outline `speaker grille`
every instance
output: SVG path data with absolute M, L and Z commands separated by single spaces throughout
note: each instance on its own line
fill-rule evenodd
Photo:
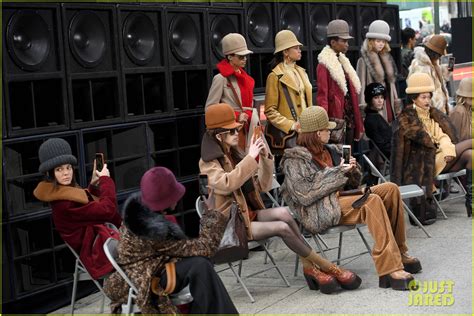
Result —
M 228 16 L 224 15 L 218 15 L 211 21 L 211 43 L 213 52 L 217 59 L 222 59 L 225 57 L 222 51 L 221 41 L 224 36 L 228 34 L 237 32 L 237 28 L 232 20 Z
M 7 43 L 8 51 L 13 60 L 18 66 L 24 70 L 31 71 L 39 70 L 48 57 L 51 49 L 50 30 L 47 24 L 41 16 L 34 11 L 20 10 L 11 17 L 7 27 Z
M 195 22 L 189 15 L 185 14 L 180 14 L 174 16 L 170 24 L 170 32 L 169 37 L 171 49 L 173 54 L 177 59 L 183 63 L 191 63 L 195 57 L 198 51 L 199 27 Z
M 293 4 L 285 4 L 282 8 L 280 14 L 280 28 L 284 30 L 287 29 L 293 32 L 300 41 L 302 41 L 304 37 L 303 35 L 304 29 L 302 24 L 303 20 L 297 7 Z
M 157 45 L 157 41 L 156 37 L 157 31 L 154 27 L 153 23 L 149 17 L 142 13 L 135 12 L 130 14 L 125 20 L 123 28 L 123 46 L 128 57 L 137 65 L 145 65 L 153 59 Z
M 271 27 L 272 19 L 269 12 L 263 4 L 253 4 L 248 8 L 247 20 L 248 34 L 251 40 L 255 46 L 262 47 L 267 43 L 271 35 Z
M 107 42 L 105 26 L 97 14 L 92 11 L 82 11 L 75 14 L 69 26 L 69 40 L 70 48 L 77 62 L 81 64 L 83 67 L 92 68 L 100 64 L 104 58 L 106 52 Z
M 365 36 L 368 31 L 370 24 L 378 18 L 377 12 L 377 8 L 375 7 L 361 7 L 360 10 L 360 16 L 359 16 L 361 23 L 361 39 L 364 40 Z
M 310 30 L 313 41 L 318 45 L 325 45 L 326 43 L 327 27 L 328 23 L 332 20 L 329 6 L 316 5 L 312 7 L 310 13 L 310 25 L 311 29 Z

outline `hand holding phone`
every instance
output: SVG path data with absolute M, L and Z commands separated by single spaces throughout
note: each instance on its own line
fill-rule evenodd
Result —
M 344 164 L 349 164 L 351 156 L 351 145 L 343 145 L 342 148 L 342 157 L 344 160 Z
M 103 153 L 96 153 L 95 156 L 96 166 L 96 170 L 100 172 L 103 169 L 105 161 Z
M 254 127 L 253 134 L 253 142 L 254 142 L 259 138 L 261 138 L 262 134 L 262 130 L 260 125 L 258 125 Z

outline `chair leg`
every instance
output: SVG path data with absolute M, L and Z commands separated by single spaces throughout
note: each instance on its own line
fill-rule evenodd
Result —
M 338 253 L 337 262 L 336 260 L 338 266 L 339 264 L 340 266 L 340 260 L 342 251 L 342 247 L 343 233 L 341 233 L 343 232 L 339 233 L 339 238 Z
M 356 228 L 363 242 L 366 247 L 369 254 L 371 255 L 371 249 L 368 243 L 363 234 L 360 230 L 360 228 Z
M 249 291 L 247 287 L 243 281 L 242 280 L 239 274 L 237 274 L 232 265 L 232 264 L 229 263 L 229 267 L 232 272 L 237 279 L 238 281 L 241 285 L 247 295 L 250 299 L 250 300 L 253 304 L 255 301 L 255 300 Z
M 298 273 L 299 259 L 299 255 L 296 254 L 295 257 L 295 261 L 294 276 L 296 277 Z
M 425 228 L 418 219 L 413 213 L 409 207 L 407 206 L 405 202 L 403 202 L 403 205 L 406 212 L 408 213 L 409 217 L 410 217 L 414 220 L 418 227 L 420 227 L 424 232 L 427 236 L 429 238 L 431 238 L 431 236 L 427 231 Z
M 71 315 L 74 315 L 75 303 L 77 291 L 77 285 L 79 277 L 79 263 L 77 259 L 76 258 L 75 271 L 74 269 L 73 282 L 73 287 L 71 301 Z
M 444 211 L 439 202 L 435 197 L 434 199 L 433 199 L 438 208 L 442 214 L 445 220 L 446 219 L 448 218 Z
M 459 178 L 460 177 L 456 177 L 454 178 L 456 182 L 461 189 L 464 195 L 468 194 L 467 193 L 467 192 L 464 187 Z
M 276 263 L 273 257 L 268 250 L 265 245 L 263 245 L 264 249 L 271 261 L 275 269 L 277 270 L 285 284 L 288 286 L 286 287 L 290 287 L 290 285 L 288 281 L 285 277 Z
M 314 240 L 317 247 L 319 251 L 320 255 L 326 259 L 328 259 L 327 254 L 326 256 L 325 252 L 321 246 L 321 245 L 317 238 L 313 235 L 313 240 Z
M 319 235 L 316 235 L 317 237 L 321 242 L 324 246 L 325 248 L 325 250 L 329 250 L 329 246 L 328 245 L 325 241 L 321 236 L 322 235 L 317 234 Z

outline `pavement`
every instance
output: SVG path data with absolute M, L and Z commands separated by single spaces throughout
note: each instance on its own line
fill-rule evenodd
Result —
M 263 273 L 244 280 L 255 300 L 253 304 L 229 270 L 219 273 L 238 311 L 243 314 L 431 314 L 473 314 L 472 301 L 473 294 L 472 287 L 472 219 L 467 217 L 464 205 L 464 199 L 461 195 L 458 199 L 441 202 L 449 219 L 442 219 L 439 213 L 437 223 L 426 227 L 433 238 L 427 238 L 421 229 L 410 225 L 406 216 L 408 245 L 410 254 L 419 258 L 423 267 L 422 272 L 415 275 L 420 287 L 418 291 L 397 291 L 390 289 L 382 289 L 378 287 L 378 279 L 371 256 L 366 254 L 354 260 L 348 260 L 344 267 L 357 273 L 363 279 L 359 289 L 351 291 L 343 290 L 328 295 L 309 290 L 299 266 L 298 276 L 294 277 L 295 255 L 278 239 L 273 242 L 269 248 L 291 286 L 287 288 L 274 268 Z M 354 230 L 344 233 L 342 256 L 362 252 L 365 248 L 357 232 Z M 101 298 L 100 293 L 95 293 L 77 302 L 76 314 L 99 314 Z M 242 275 L 246 276 L 269 266 L 264 261 L 264 252 L 250 252 L 250 258 L 244 261 Z M 324 235 L 324 239 L 331 247 L 338 244 L 338 235 Z M 366 227 L 361 229 L 371 246 L 373 241 Z M 69 306 L 65 306 L 52 314 L 65 314 L 70 312 Z M 328 253 L 329 259 L 335 259 L 337 255 L 336 250 Z M 226 266 L 217 266 L 217 270 Z M 309 242 L 316 249 L 313 241 Z M 108 312 L 107 301 L 105 311 Z

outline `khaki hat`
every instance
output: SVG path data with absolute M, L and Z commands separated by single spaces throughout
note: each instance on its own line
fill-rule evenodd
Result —
M 472 77 L 470 78 L 466 78 L 462 79 L 456 92 L 456 95 L 461 97 L 472 98 L 473 98 L 472 91 L 473 84 L 473 80 Z
M 205 113 L 205 122 L 207 130 L 220 128 L 227 129 L 239 128 L 243 125 L 235 121 L 235 116 L 233 108 L 229 105 L 225 103 L 220 103 L 218 104 L 212 105 L 208 107 Z
M 301 114 L 299 119 L 301 127 L 301 132 L 305 133 L 312 132 L 324 129 L 333 129 L 337 126 L 335 122 L 330 122 L 327 113 L 325 109 L 319 106 L 312 106 L 303 110 Z
M 303 46 L 303 44 L 299 42 L 296 36 L 292 31 L 288 30 L 283 30 L 279 32 L 278 32 L 275 37 L 275 49 L 274 54 L 275 54 L 286 49 L 296 46 Z
M 247 45 L 245 39 L 241 34 L 235 33 L 230 33 L 223 37 L 221 41 L 223 53 L 225 55 L 230 55 L 234 54 L 244 56 L 253 53 L 253 51 L 249 50 L 248 51 Z
M 447 43 L 443 35 L 433 35 L 424 45 L 433 51 L 441 55 L 446 55 L 446 51 Z
M 435 90 L 434 83 L 432 79 L 428 74 L 424 73 L 415 73 L 413 74 L 407 78 L 407 86 L 406 90 L 405 90 L 407 94 L 412 94 L 432 92 Z
M 336 37 L 343 39 L 350 39 L 354 38 L 349 34 L 349 26 L 347 22 L 343 20 L 338 19 L 330 21 L 327 27 L 327 38 Z
M 392 40 L 389 34 L 390 32 L 390 28 L 387 22 L 386 22 L 382 20 L 374 20 L 369 26 L 368 32 L 366 33 L 365 38 L 370 39 L 379 39 L 388 41 Z

